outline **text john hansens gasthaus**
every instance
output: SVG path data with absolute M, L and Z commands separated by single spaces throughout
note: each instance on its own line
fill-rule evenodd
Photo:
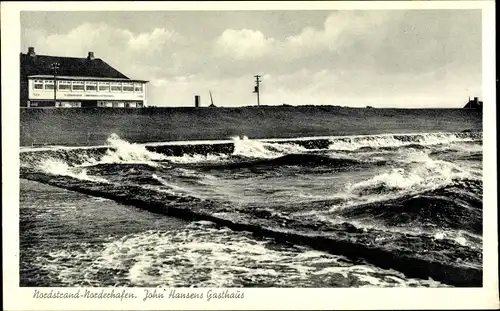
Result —
M 49 291 L 34 289 L 33 298 L 38 299 L 118 299 L 121 301 L 128 299 L 140 299 L 145 302 L 145 301 L 158 299 L 197 299 L 209 301 L 220 299 L 244 299 L 244 293 L 238 290 L 214 290 L 210 289 L 204 292 L 199 292 L 187 291 L 175 289 L 144 289 L 142 294 L 139 295 L 126 289 L 111 289 L 91 290 L 87 289 L 65 290 L 58 290 L 52 289 Z

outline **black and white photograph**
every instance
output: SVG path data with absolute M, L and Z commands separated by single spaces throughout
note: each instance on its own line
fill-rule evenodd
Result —
M 484 92 L 484 10 L 451 8 L 347 9 L 340 8 L 266 9 L 265 2 L 256 9 L 185 9 L 125 10 L 116 5 L 113 10 L 20 10 L 19 37 L 12 46 L 18 59 L 14 76 L 17 101 L 7 103 L 18 111 L 18 198 L 17 242 L 16 287 L 33 289 L 29 298 L 93 298 L 95 294 L 83 288 L 113 289 L 107 297 L 136 298 L 139 302 L 156 299 L 244 300 L 247 288 L 359 288 L 486 288 L 491 280 L 485 272 L 485 222 L 487 209 L 497 210 L 496 200 L 486 205 L 485 190 L 497 166 L 485 166 L 486 147 L 496 144 L 483 121 L 486 113 L 495 112 L 495 97 Z M 58 294 L 49 288 L 82 288 L 77 294 Z M 125 289 L 148 288 L 144 292 L 125 294 Z

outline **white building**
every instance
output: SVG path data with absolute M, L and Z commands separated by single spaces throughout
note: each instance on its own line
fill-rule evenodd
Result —
M 94 58 L 94 53 L 90 51 L 87 58 L 62 57 L 41 55 L 35 55 L 34 48 L 30 47 L 27 54 L 21 54 L 21 107 L 105 107 L 128 108 L 138 108 L 147 106 L 147 90 L 146 85 L 148 81 L 143 80 L 131 79 L 121 73 L 100 59 Z

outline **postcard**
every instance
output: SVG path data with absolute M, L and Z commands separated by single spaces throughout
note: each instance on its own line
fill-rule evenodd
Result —
M 2 86 L 4 300 L 6 310 L 92 310 L 383 309 L 415 309 L 498 308 L 495 55 L 495 18 L 494 1 L 326 2 L 2 2 Z

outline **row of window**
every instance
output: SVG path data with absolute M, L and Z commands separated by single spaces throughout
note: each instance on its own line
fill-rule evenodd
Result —
M 66 81 L 62 80 L 57 82 L 57 91 L 78 91 L 101 92 L 143 92 L 143 83 L 123 82 L 106 82 L 84 81 Z M 54 80 L 34 80 L 33 85 L 33 89 L 38 90 L 54 90 Z
M 28 103 L 28 107 L 82 107 L 82 102 L 64 101 L 57 101 L 54 106 L 54 102 L 50 101 L 32 101 Z M 143 103 L 138 101 L 126 102 L 101 101 L 100 101 L 97 101 L 97 107 L 125 108 L 139 108 L 143 107 Z
M 120 102 L 102 101 L 97 101 L 97 107 L 104 107 L 123 108 L 137 108 L 142 107 L 142 102 Z
M 56 102 L 55 107 L 81 107 L 81 102 L 66 102 L 62 101 L 64 102 Z

